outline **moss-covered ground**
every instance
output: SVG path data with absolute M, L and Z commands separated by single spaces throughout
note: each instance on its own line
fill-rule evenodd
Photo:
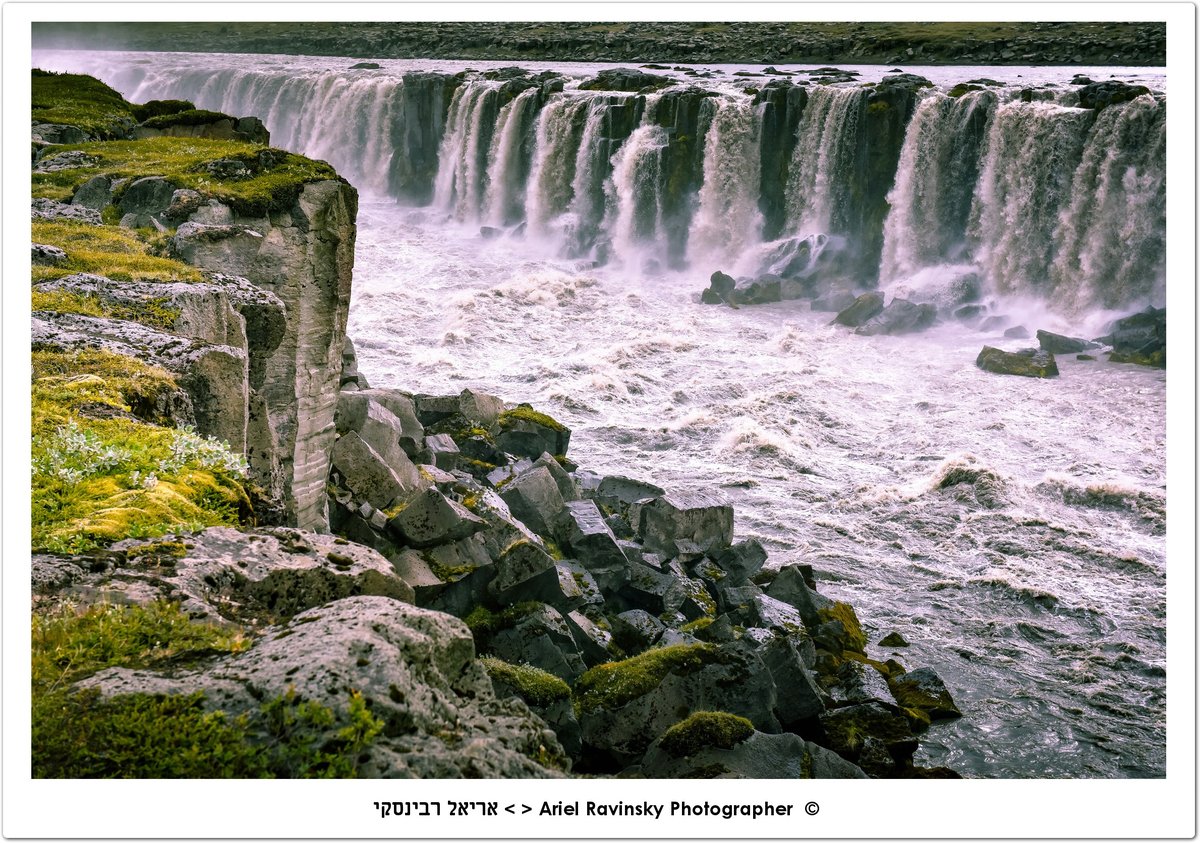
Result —
M 77 126 L 93 137 L 105 138 L 114 136 L 123 126 L 133 122 L 132 106 L 116 91 L 98 80 L 88 76 L 72 74 L 56 74 L 34 69 L 32 76 L 31 116 L 34 121 Z
M 67 253 L 67 261 L 56 265 L 36 265 L 32 267 L 32 282 L 38 282 L 60 278 L 77 273 L 100 274 L 117 281 L 132 281 L 195 282 L 203 279 L 202 274 L 194 267 L 156 253 L 162 248 L 149 233 L 107 225 L 98 226 L 72 221 L 33 221 L 31 235 L 33 243 L 56 246 Z

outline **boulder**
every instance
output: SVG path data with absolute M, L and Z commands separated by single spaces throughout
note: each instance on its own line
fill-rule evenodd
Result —
M 433 460 L 431 464 L 444 471 L 452 471 L 457 468 L 460 455 L 460 451 L 457 445 L 449 434 L 426 435 L 424 442 L 424 446 Z
M 727 502 L 713 495 L 701 493 L 682 494 L 673 492 L 655 499 L 641 508 L 636 530 L 649 551 L 660 553 L 669 558 L 675 556 L 679 550 L 677 542 L 682 539 L 692 542 L 705 552 L 718 552 L 730 546 L 733 536 L 733 509 Z
M 421 548 L 454 542 L 467 538 L 485 527 L 487 523 L 458 503 L 447 498 L 435 488 L 429 488 L 408 502 L 404 509 L 387 522 L 388 529 L 408 546 Z
M 833 605 L 833 601 L 819 594 L 809 587 L 799 566 L 787 566 L 780 569 L 779 573 L 767 588 L 768 595 L 797 609 L 807 629 L 814 629 L 823 622 L 819 614 L 822 609 L 828 609 Z
M 729 576 L 733 582 L 740 583 L 749 579 L 759 572 L 767 559 L 767 554 L 761 543 L 754 539 L 750 539 L 733 545 L 720 551 L 714 555 L 713 560 L 718 567 Z
M 571 434 L 570 429 L 548 416 L 533 410 L 527 403 L 501 413 L 499 420 L 501 432 L 495 443 L 505 451 L 512 454 L 536 459 L 545 453 L 557 456 L 566 454 Z
M 600 71 L 595 78 L 582 81 L 578 86 L 580 90 L 591 91 L 610 91 L 646 93 L 675 85 L 675 81 L 671 78 L 644 72 L 640 70 L 628 68 L 608 68 Z
M 564 615 L 564 620 L 586 663 L 592 666 L 612 659 L 613 638 L 611 632 L 603 628 L 581 611 L 575 610 Z
M 870 665 L 850 659 L 838 665 L 833 684 L 827 684 L 828 693 L 835 705 L 848 705 L 875 702 L 891 710 L 895 708 L 887 680 L 879 671 Z
M 571 683 L 587 670 L 573 637 L 560 612 L 549 606 L 538 606 L 510 627 L 497 632 L 490 638 L 489 647 L 497 657 L 515 664 L 527 664 L 545 671 Z
M 677 609 L 682 602 L 683 594 L 682 588 L 678 586 L 677 578 L 668 573 L 661 572 L 643 564 L 628 563 L 628 579 L 619 588 L 616 603 L 631 608 L 642 609 L 655 616 L 660 615 L 667 611 Z
M 922 331 L 931 326 L 937 318 L 937 307 L 929 303 L 916 304 L 905 299 L 893 299 L 883 310 L 857 328 L 855 333 L 869 336 L 880 335 L 900 335 Z
M 707 304 L 733 303 L 733 293 L 737 283 L 734 278 L 718 270 L 711 275 L 709 286 L 701 294 L 701 302 Z
M 1127 362 L 1164 368 L 1166 364 L 1166 319 L 1165 308 L 1150 308 L 1117 321 L 1113 324 L 1110 336 L 1105 338 L 1114 347 L 1109 359 L 1114 362 Z
M 64 220 L 100 226 L 102 222 L 99 211 L 87 207 L 58 202 L 54 200 L 43 198 L 39 198 L 31 200 L 31 220 Z
M 58 247 L 50 245 L 33 243 L 31 246 L 31 260 L 33 265 L 50 266 L 59 265 L 66 262 L 68 257 L 65 251 Z
M 930 667 L 914 669 L 891 680 L 889 684 L 892 695 L 900 706 L 925 712 L 932 719 L 944 719 L 961 717 L 962 713 L 954 702 L 947 688 L 939 676 Z
M 1002 335 L 1006 338 L 1015 339 L 1026 339 L 1030 337 L 1030 333 L 1026 327 L 1022 325 L 1007 328 Z
M 1074 338 L 1038 329 L 1036 333 L 1040 349 L 1055 354 L 1073 354 L 1101 347 L 1100 345 L 1080 338 Z
M 1015 352 L 1009 352 L 985 345 L 976 360 L 976 365 L 980 368 L 993 373 L 1006 374 L 1043 378 L 1054 377 L 1058 375 L 1057 365 L 1053 354 L 1035 349 L 1026 349 Z
M 564 507 L 564 502 L 555 479 L 549 470 L 543 466 L 538 466 L 512 480 L 503 487 L 500 494 L 514 516 L 519 519 L 540 535 L 547 536 L 552 535 L 552 529 Z
M 548 453 L 543 453 L 538 459 L 533 462 L 532 466 L 545 468 L 553 478 L 561 496 L 564 502 L 578 500 L 580 496 L 577 486 L 571 476 L 558 460 Z
M 755 654 L 738 649 L 707 644 L 684 644 L 649 650 L 624 661 L 598 665 L 579 678 L 574 689 L 585 746 L 593 753 L 598 768 L 604 768 L 603 757 L 619 768 L 637 761 L 659 735 L 688 714 L 699 711 L 722 711 L 746 717 L 759 731 L 779 732 L 779 724 L 773 713 L 776 696 L 770 673 Z
M 123 227 L 135 228 L 149 226 L 155 222 L 162 223 L 165 211 L 171 206 L 176 187 L 165 179 L 157 176 L 150 176 L 137 179 L 128 185 L 121 197 L 118 207 L 122 214 L 121 223 Z
M 793 734 L 771 734 L 756 731 L 732 747 L 705 746 L 689 754 L 678 756 L 663 749 L 661 738 L 647 750 L 639 771 L 646 778 L 693 779 L 699 778 L 795 779 L 860 779 L 868 777 L 862 770 L 831 751 Z
M 828 312 L 839 313 L 853 305 L 857 297 L 850 290 L 833 290 L 814 299 L 811 304 L 811 310 L 815 312 Z
M 821 742 L 847 760 L 859 762 L 865 751 L 872 763 L 863 769 L 870 775 L 886 775 L 894 770 L 895 764 L 909 761 L 918 746 L 907 720 L 874 701 L 825 711 L 818 717 L 826 738 Z M 887 753 L 881 758 L 868 752 L 874 744 L 882 747 Z
M 518 541 L 506 549 L 496 560 L 496 577 L 491 586 L 493 594 L 506 593 L 515 586 L 555 566 L 555 561 L 540 545 L 527 541 Z
M 630 654 L 638 654 L 650 648 L 661 638 L 666 628 L 658 618 L 641 609 L 633 609 L 621 613 L 612 618 L 612 638 L 621 649 Z
M 856 328 L 864 324 L 884 310 L 884 299 L 882 293 L 868 292 L 857 297 L 852 304 L 837 314 L 833 322 L 844 326 Z
M 71 204 L 80 206 L 98 211 L 102 210 L 111 203 L 113 190 L 111 178 L 101 175 L 97 175 L 88 180 L 76 190 L 72 197 Z
M 481 392 L 469 389 L 465 389 L 460 393 L 457 412 L 473 424 L 486 429 L 496 424 L 504 408 L 502 400 L 494 396 Z
M 403 499 L 420 489 L 421 480 L 412 466 L 412 474 L 401 475 L 384 461 L 381 455 L 352 430 L 337 439 L 331 453 L 331 467 L 340 476 L 342 484 L 361 500 L 365 500 L 377 509 L 385 509 L 398 499 Z
M 608 475 L 600 479 L 594 494 L 597 503 L 624 511 L 631 505 L 638 501 L 662 496 L 666 491 L 655 484 L 618 475 Z
M 898 632 L 891 632 L 882 638 L 877 644 L 881 647 L 896 648 L 909 646 L 909 642 Z
M 767 274 L 739 283 L 730 296 L 730 303 L 750 305 L 779 302 L 783 299 L 783 280 L 780 276 L 772 274 Z
M 166 673 L 118 668 L 101 671 L 78 686 L 95 689 L 106 697 L 132 693 L 184 695 L 203 691 L 205 706 L 231 717 L 248 716 L 252 740 L 269 746 L 276 742 L 262 712 L 263 701 L 292 697 L 330 709 L 335 714 L 314 745 L 338 745 L 338 732 L 349 724 L 348 706 L 355 691 L 362 695 L 372 716 L 384 724 L 381 732 L 355 759 L 359 776 L 368 778 L 557 777 L 565 764 L 564 752 L 552 733 L 519 699 L 498 700 L 483 665 L 475 660 L 472 634 L 462 622 L 450 616 L 377 596 L 342 599 L 304 612 L 286 624 L 265 630 L 248 650 L 198 665 L 174 666 Z
M 571 553 L 592 573 L 603 590 L 610 591 L 618 589 L 627 577 L 627 558 L 592 500 L 579 500 L 567 502 L 559 519 L 556 533 Z
M 587 604 L 597 604 L 603 602 L 598 588 L 583 569 L 567 561 L 556 561 L 549 567 L 503 590 L 496 588 L 494 580 L 490 590 L 493 601 L 500 605 L 512 605 L 530 602 L 545 603 L 566 614 Z
M 770 673 L 776 687 L 776 702 L 775 713 L 783 729 L 793 730 L 825 711 L 822 694 L 805 661 L 803 653 L 789 637 L 774 637 L 757 652 Z
M 784 634 L 801 631 L 804 627 L 802 618 L 798 610 L 784 602 L 761 593 L 752 597 L 747 605 L 754 625 Z
M 1140 85 L 1132 85 L 1119 81 L 1114 80 L 1088 84 L 1079 89 L 1079 103 L 1081 108 L 1100 110 L 1109 106 L 1119 104 L 1150 93 L 1147 87 Z

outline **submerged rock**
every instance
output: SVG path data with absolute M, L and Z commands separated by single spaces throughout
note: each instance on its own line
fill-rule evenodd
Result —
M 1016 352 L 1009 352 L 985 345 L 976 360 L 976 365 L 986 371 L 997 373 L 1043 378 L 1054 377 L 1059 374 L 1054 355 L 1049 352 L 1036 349 L 1026 349 Z
M 1120 81 L 1113 80 L 1088 84 L 1079 90 L 1079 104 L 1083 108 L 1100 110 L 1109 106 L 1123 103 L 1150 92 L 1147 87 L 1140 85 L 1130 85 Z
M 852 304 L 837 314 L 833 322 L 844 326 L 856 328 L 864 324 L 882 312 L 884 308 L 884 299 L 882 293 L 868 292 L 857 297 Z
M 886 308 L 857 328 L 855 333 L 869 336 L 880 335 L 898 335 L 918 332 L 926 329 L 934 323 L 937 315 L 937 308 L 932 304 L 926 303 L 918 304 L 902 299 L 893 299 Z

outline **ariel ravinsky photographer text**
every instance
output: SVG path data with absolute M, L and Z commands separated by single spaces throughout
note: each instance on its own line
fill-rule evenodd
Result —
M 613 803 L 587 801 L 561 802 L 543 802 L 539 814 L 545 816 L 640 817 L 661 818 L 668 807 L 666 803 L 636 802 L 631 803 L 620 801 Z M 669 803 L 669 817 L 716 817 L 727 819 L 746 817 L 753 819 L 764 817 L 791 816 L 794 805 L 789 804 L 755 803 L 725 803 L 703 802 L 692 803 L 673 801 Z

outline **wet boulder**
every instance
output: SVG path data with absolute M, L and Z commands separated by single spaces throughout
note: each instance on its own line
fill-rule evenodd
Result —
M 932 325 L 936 319 L 937 309 L 935 305 L 928 303 L 917 304 L 904 299 L 893 299 L 882 311 L 858 327 L 854 333 L 871 336 L 878 335 L 901 335 L 923 331 Z
M 1101 347 L 1099 344 L 1080 338 L 1075 338 L 1053 333 L 1039 329 L 1036 333 L 1040 349 L 1055 354 L 1073 354 Z
M 860 327 L 882 312 L 884 308 L 884 298 L 882 294 L 877 292 L 868 292 L 857 297 L 852 304 L 837 314 L 833 321 L 834 323 L 854 328 Z
M 588 91 L 614 91 L 635 93 L 636 92 L 647 93 L 677 84 L 673 79 L 631 68 L 611 68 L 600 71 L 594 78 L 580 82 L 578 89 Z
M 889 682 L 891 692 L 899 706 L 924 712 L 932 719 L 944 719 L 961 717 L 962 713 L 954 702 L 948 689 L 935 671 L 927 667 L 913 670 L 896 677 Z
M 1049 352 L 1031 348 L 1013 352 L 1009 352 L 985 345 L 976 359 L 977 367 L 994 373 L 1043 378 L 1055 377 L 1059 374 L 1054 355 Z
M 907 719 L 875 701 L 829 710 L 818 716 L 826 738 L 821 742 L 847 760 L 859 764 L 869 775 L 884 776 L 894 772 L 897 766 L 909 762 L 918 745 Z
M 811 310 L 815 312 L 826 312 L 839 313 L 853 305 L 857 297 L 849 290 L 840 289 L 830 291 L 812 300 Z
M 701 302 L 707 304 L 733 303 L 733 294 L 737 283 L 734 278 L 720 271 L 716 271 L 711 274 L 709 287 L 701 293 Z
M 1116 321 L 1113 325 L 1111 334 L 1100 341 L 1108 341 L 1114 347 L 1109 359 L 1114 362 L 1126 362 L 1166 368 L 1166 309 L 1150 307 L 1145 310 Z
M 739 283 L 733 291 L 730 299 L 731 303 L 750 305 L 780 302 L 783 298 L 783 289 L 784 281 L 780 276 L 772 274 L 767 274 Z
M 862 770 L 831 751 L 793 734 L 768 734 L 754 730 L 745 737 L 737 740 L 706 736 L 697 740 L 670 739 L 680 733 L 670 730 L 649 748 L 640 767 L 640 774 L 649 778 L 693 779 L 698 778 L 795 779 L 859 779 L 868 777 Z M 671 729 L 689 726 L 687 720 Z
M 828 610 L 834 603 L 809 587 L 799 566 L 787 566 L 780 569 L 779 573 L 767 588 L 767 594 L 797 609 L 806 627 L 811 629 L 823 622 L 820 614 L 821 610 Z
M 637 761 L 658 736 L 682 718 L 697 711 L 724 711 L 747 718 L 758 730 L 773 733 L 780 731 L 774 713 L 776 690 L 769 671 L 755 654 L 741 649 L 703 643 L 675 645 L 653 649 L 623 661 L 598 665 L 579 678 L 574 689 L 585 744 L 599 761 L 606 757 L 616 770 Z
M 1097 82 L 1086 85 L 1079 90 L 1079 103 L 1082 108 L 1101 110 L 1109 106 L 1127 102 L 1139 96 L 1151 93 L 1147 87 L 1140 85 L 1132 85 L 1119 81 L 1113 81 Z

